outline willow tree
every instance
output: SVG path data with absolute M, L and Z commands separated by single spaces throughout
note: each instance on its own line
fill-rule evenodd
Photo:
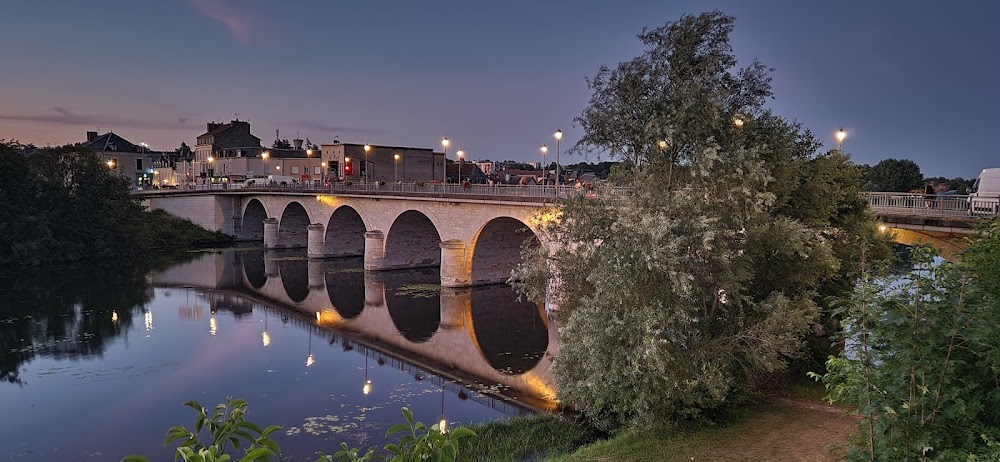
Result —
M 612 68 L 603 68 L 588 82 L 594 96 L 576 121 L 586 131 L 574 151 L 607 153 L 624 161 L 631 169 L 616 180 L 632 187 L 627 201 L 576 197 L 566 200 L 561 218 L 542 230 L 552 247 L 527 250 L 512 279 L 527 294 L 538 297 L 545 291 L 558 302 L 562 324 L 560 355 L 554 366 L 562 401 L 581 410 L 601 427 L 612 429 L 636 420 L 693 418 L 724 405 L 748 399 L 800 352 L 806 332 L 818 331 L 823 291 L 842 290 L 850 278 L 840 273 L 841 261 L 854 255 L 859 243 L 872 237 L 871 221 L 858 194 L 859 175 L 847 157 L 838 152 L 816 155 L 819 144 L 808 131 L 767 111 L 763 105 L 772 94 L 769 70 L 758 61 L 739 69 L 729 43 L 734 18 L 715 12 L 683 18 L 638 35 L 648 49 L 642 55 Z

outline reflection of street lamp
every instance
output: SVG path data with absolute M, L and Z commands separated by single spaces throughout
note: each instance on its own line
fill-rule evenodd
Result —
M 363 386 L 362 391 L 365 396 L 369 395 L 371 388 L 371 380 L 368 379 L 368 360 L 367 351 L 365 351 L 365 381 Z
M 554 133 L 555 138 L 557 141 L 557 149 L 555 186 L 558 188 L 560 180 L 560 142 L 562 137 L 562 133 L 560 129 L 556 129 L 558 130 Z
M 458 182 L 462 184 L 462 175 L 464 159 L 464 151 L 460 150 L 455 154 L 458 156 L 459 160 L 459 165 Z
M 443 172 L 443 183 L 447 183 L 446 171 L 447 157 L 447 152 L 450 142 L 447 137 L 444 137 L 441 143 L 443 147 L 444 151 Z
M 397 184 L 398 182 L 398 162 L 401 156 L 397 153 L 395 154 L 394 155 L 394 180 Z
M 315 363 L 314 355 L 311 352 L 311 342 L 312 332 L 312 328 L 310 325 L 309 332 L 307 359 L 305 364 L 307 368 Z
M 843 143 L 847 136 L 847 134 L 845 130 L 841 129 L 839 130 L 838 130 L 835 136 L 837 140 L 838 144 L 838 150 L 842 151 L 842 147 Z
M 545 159 L 548 149 L 544 143 L 540 149 L 542 154 L 543 184 L 547 184 L 547 164 L 545 163 Z
M 265 347 L 269 346 L 271 342 L 270 337 L 268 333 L 267 320 L 267 313 L 266 311 L 264 312 L 265 316 L 265 325 L 264 329 L 262 333 L 262 342 L 264 347 Z
M 441 434 L 446 433 L 446 427 L 447 423 L 444 414 L 445 387 L 444 379 L 442 376 L 441 400 L 441 419 L 439 423 L 439 430 Z

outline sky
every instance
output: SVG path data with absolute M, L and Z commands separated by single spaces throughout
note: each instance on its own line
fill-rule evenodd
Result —
M 209 121 L 250 120 L 254 134 L 270 145 L 279 129 L 281 138 L 305 137 L 315 143 L 348 142 L 439 148 L 442 137 L 450 138 L 449 156 L 461 148 L 469 159 L 539 161 L 542 143 L 554 147 L 553 131 L 563 130 L 562 152 L 583 135 L 572 119 L 581 113 L 592 94 L 585 83 L 602 65 L 613 66 L 643 53 L 636 34 L 682 17 L 716 9 L 737 18 L 731 43 L 742 66 L 756 58 L 772 69 L 775 98 L 767 103 L 775 112 L 812 130 L 828 149 L 835 146 L 834 133 L 841 127 L 849 133 L 843 147 L 859 163 L 873 164 L 890 157 L 914 159 L 926 176 L 975 177 L 982 168 L 1000 166 L 996 137 L 1000 132 L 1000 1 L 813 1 L 523 0 L 499 1 L 115 0 L 73 1 L 39 0 L 5 3 L 0 28 L 0 137 L 43 146 L 84 141 L 86 130 L 112 131 L 135 143 L 145 142 L 157 150 L 173 150 L 183 141 L 192 146 Z M 601 160 L 566 154 L 562 163 Z

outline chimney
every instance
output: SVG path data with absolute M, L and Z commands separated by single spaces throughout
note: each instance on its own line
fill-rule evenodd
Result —
M 96 131 L 88 131 L 86 132 L 87 138 L 87 142 L 91 142 L 98 138 L 98 132 Z
M 297 138 L 292 140 L 292 144 L 294 149 L 297 150 L 301 150 L 302 148 L 303 140 Z

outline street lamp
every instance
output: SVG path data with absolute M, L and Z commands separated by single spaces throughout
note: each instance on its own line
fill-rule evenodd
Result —
M 450 142 L 447 137 L 444 137 L 441 142 L 444 150 L 443 173 L 443 183 L 447 183 L 446 169 L 447 159 L 447 152 Z
M 459 183 L 462 183 L 462 174 L 464 158 L 464 151 L 460 150 L 456 152 L 456 154 L 459 159 L 459 170 L 458 177 Z
M 213 164 L 215 159 L 213 156 L 208 156 L 207 160 L 209 164 L 208 170 L 209 182 L 210 184 L 214 183 L 214 168 Z
M 322 161 L 321 164 L 321 182 L 324 186 L 325 184 L 325 180 L 326 172 L 328 165 L 327 161 Z
M 841 129 L 839 130 L 838 130 L 835 136 L 838 142 L 838 150 L 842 150 L 843 141 L 846 139 L 847 135 L 846 131 L 842 129 Z
M 307 157 L 311 157 L 312 156 L 314 152 L 312 148 L 308 148 L 306 151 L 307 155 Z
M 350 165 L 351 159 L 350 157 L 345 157 L 344 160 L 344 176 L 346 181 L 348 174 L 352 173 L 351 170 L 352 170 Z
M 395 155 L 394 153 L 394 180 L 397 184 L 398 182 L 398 162 L 400 158 L 400 154 L 396 153 Z
M 547 165 L 545 162 L 546 155 L 548 150 L 547 146 L 544 143 L 540 149 L 542 154 L 542 158 L 543 162 L 542 161 L 543 177 L 543 184 L 547 184 Z
M 556 172 L 555 185 L 558 192 L 558 188 L 560 179 L 560 141 L 563 135 L 560 129 L 557 129 L 554 135 L 557 142 L 557 151 L 556 168 Z
M 370 150 L 372 149 L 370 145 L 366 143 L 364 146 L 365 158 L 365 164 L 363 167 L 365 171 L 365 175 L 364 179 L 366 186 L 369 181 L 368 162 L 368 158 Z

